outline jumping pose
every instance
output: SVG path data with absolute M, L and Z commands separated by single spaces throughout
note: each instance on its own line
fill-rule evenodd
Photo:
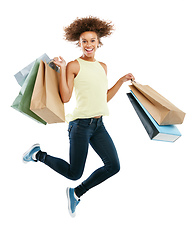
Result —
M 69 163 L 61 159 L 49 155 L 45 152 L 41 151 L 39 143 L 34 145 L 23 155 L 23 161 L 40 161 L 70 180 L 76 180 L 80 179 L 83 173 L 87 156 L 89 143 L 103 161 L 104 165 L 92 173 L 88 178 L 75 188 L 67 188 L 68 207 L 70 215 L 74 218 L 76 207 L 80 201 L 80 197 L 92 188 L 101 183 L 115 174 L 120 171 L 120 165 L 118 155 L 114 144 L 103 123 L 103 116 L 109 115 L 107 103 L 112 99 L 124 82 L 130 80 L 134 80 L 134 76 L 130 73 L 120 78 L 112 88 L 108 89 L 107 70 L 107 66 L 103 63 L 95 60 L 96 49 L 102 45 L 101 38 L 108 36 L 113 32 L 114 28 L 111 22 L 108 22 L 95 17 L 80 18 L 82 19 L 77 18 L 74 22 L 64 29 L 65 39 L 71 42 L 76 42 L 82 51 L 82 56 L 67 64 L 61 56 L 54 58 L 54 62 L 60 69 L 60 92 L 61 98 L 64 103 L 69 102 L 72 95 L 73 89 L 75 89 L 76 101 L 76 107 L 71 115 L 65 116 L 69 124 L 68 128 L 70 144 L 70 161 Z

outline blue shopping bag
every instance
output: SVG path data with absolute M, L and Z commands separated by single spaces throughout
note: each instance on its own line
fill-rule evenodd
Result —
M 153 118 L 137 98 L 131 90 L 129 94 L 128 92 L 127 95 L 131 103 L 143 125 L 149 136 L 151 140 L 155 140 L 169 142 L 175 142 L 180 136 L 181 138 L 181 134 L 178 129 L 175 125 L 168 125 L 160 126 Z

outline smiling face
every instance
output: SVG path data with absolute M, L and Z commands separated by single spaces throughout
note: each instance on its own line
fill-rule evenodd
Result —
M 80 35 L 79 46 L 81 47 L 83 54 L 82 58 L 83 57 L 86 60 L 90 60 L 90 61 L 94 59 L 95 53 L 97 48 L 99 44 L 99 40 L 97 34 L 95 32 L 87 31 L 89 32 L 85 32 Z

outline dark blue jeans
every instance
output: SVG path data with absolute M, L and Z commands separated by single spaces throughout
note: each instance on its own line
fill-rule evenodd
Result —
M 78 180 L 82 176 L 84 169 L 88 151 L 89 143 L 95 151 L 100 157 L 103 161 L 104 165 L 92 173 L 82 184 L 75 188 L 75 192 L 78 197 L 80 197 L 86 192 L 90 189 L 104 181 L 115 174 L 120 170 L 120 166 L 118 156 L 113 142 L 111 138 L 105 128 L 101 116 L 101 118 L 78 119 L 73 121 L 69 123 L 69 128 L 68 128 L 70 144 L 70 164 L 61 159 L 50 156 L 46 153 L 40 151 L 37 155 L 37 159 L 43 162 L 54 170 L 67 178 L 71 180 Z

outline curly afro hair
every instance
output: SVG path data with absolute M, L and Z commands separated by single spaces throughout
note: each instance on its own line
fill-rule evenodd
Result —
M 78 46 L 80 36 L 83 32 L 92 31 L 96 33 L 99 39 L 99 44 L 100 46 L 103 45 L 101 41 L 100 42 L 100 38 L 109 36 L 110 35 L 111 35 L 114 30 L 114 26 L 111 21 L 105 21 L 98 18 L 96 17 L 90 16 L 88 17 L 82 18 L 78 18 L 67 27 L 64 28 L 64 36 L 65 40 L 72 42 L 78 42 L 76 43 Z

